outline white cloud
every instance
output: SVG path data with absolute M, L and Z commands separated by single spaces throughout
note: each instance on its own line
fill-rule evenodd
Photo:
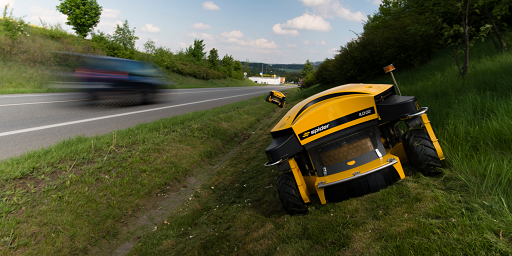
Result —
M 154 33 L 158 33 L 161 32 L 161 29 L 151 24 L 148 23 L 146 24 L 140 29 L 144 32 Z
M 188 32 L 186 32 L 185 35 L 186 36 L 193 38 L 200 39 L 213 39 L 213 36 L 211 34 L 205 33 Z
M 228 33 L 229 32 L 223 32 L 221 35 L 228 38 L 241 38 L 243 37 L 243 33 L 240 31 L 234 30 Z
M 308 40 L 304 40 L 303 43 L 305 45 L 309 45 L 310 43 L 310 41 Z
M 190 28 L 205 30 L 208 29 L 213 29 L 210 25 L 201 23 L 197 23 L 193 24 Z
M 320 41 L 315 43 L 322 45 L 326 45 L 326 42 L 324 41 Z
M 309 7 L 312 7 L 319 6 L 328 4 L 332 1 L 330 0 L 301 0 L 304 4 L 305 5 Z
M 113 9 L 109 9 L 105 8 L 104 10 L 103 8 L 100 19 L 105 18 L 117 18 L 121 16 L 121 12 L 118 10 Z
M 327 54 L 331 54 L 334 55 L 339 54 L 339 49 L 337 48 L 332 48 L 327 50 Z
M 188 44 L 183 42 L 176 42 L 178 43 L 174 43 L 178 46 L 179 49 L 184 49 L 189 48 L 187 47 L 191 45 L 192 44 Z
M 283 25 L 281 24 L 275 24 L 272 29 L 275 34 L 284 35 L 297 36 L 301 34 L 298 32 L 299 31 L 294 29 L 290 30 L 284 30 L 281 26 Z
M 378 5 L 382 4 L 382 0 L 373 0 L 372 3 L 372 4 L 377 5 Z
M 270 43 L 267 39 L 261 38 L 260 39 L 252 40 L 249 41 L 249 45 L 252 46 L 260 48 L 277 48 L 277 46 L 272 40 Z
M 220 7 L 215 4 L 211 1 L 207 1 L 202 4 L 202 8 L 206 10 L 210 10 L 214 11 L 216 10 L 220 10 Z
M 93 28 L 96 30 L 94 31 L 99 30 L 105 32 L 109 34 L 113 34 L 117 25 L 122 26 L 123 26 L 123 21 L 119 20 L 107 21 L 109 20 L 100 20 L 100 22 L 96 28 Z
M 223 37 L 219 39 L 223 42 L 243 46 L 247 46 L 257 48 L 274 49 L 278 47 L 276 43 L 274 41 L 270 41 L 266 39 L 262 38 L 254 40 L 249 38 L 245 39 L 243 39 L 232 37 Z
M 274 25 L 273 29 L 274 33 L 279 34 L 283 34 L 295 36 L 299 34 L 298 30 L 306 30 L 321 31 L 326 32 L 331 30 L 332 28 L 329 22 L 325 21 L 322 17 L 314 15 L 306 14 L 303 15 L 290 20 L 283 24 L 278 24 Z
M 296 46 L 296 44 L 287 44 L 286 47 L 291 48 L 295 48 Z
M 0 6 L 2 10 L 3 12 L 3 10 L 5 6 L 5 5 L 9 4 L 9 13 L 11 9 L 15 7 L 15 1 L 13 0 L 0 0 Z
M 314 10 L 312 11 L 324 18 L 332 18 L 339 17 L 347 20 L 359 22 L 368 20 L 367 19 L 366 15 L 359 11 L 355 12 L 352 12 L 341 4 L 339 0 L 300 0 L 306 7 L 310 7 Z M 372 0 L 372 3 L 375 4 L 381 1 L 377 0 Z
M 39 6 L 31 6 L 30 9 L 30 19 L 29 21 L 34 24 L 41 24 L 40 20 L 41 20 L 46 23 L 49 24 L 53 25 L 59 23 L 63 25 L 63 27 L 66 25 L 64 25 L 67 20 L 67 16 L 55 10 L 51 9 L 47 9 L 43 7 Z M 67 26 L 65 27 L 69 28 L 71 27 Z

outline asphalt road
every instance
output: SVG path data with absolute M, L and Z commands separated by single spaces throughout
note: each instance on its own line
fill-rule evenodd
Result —
M 76 93 L 29 94 L 7 95 L 0 95 L 0 160 L 18 156 L 28 151 L 46 147 L 68 138 L 80 135 L 91 136 L 103 134 L 160 119 L 195 111 L 209 109 L 266 94 L 271 90 L 283 90 L 291 88 L 290 86 L 257 86 L 255 87 L 235 87 L 163 90 L 158 103 L 146 105 L 127 104 L 118 102 L 114 104 L 103 104 L 107 101 L 93 104 L 86 101 L 84 95 Z

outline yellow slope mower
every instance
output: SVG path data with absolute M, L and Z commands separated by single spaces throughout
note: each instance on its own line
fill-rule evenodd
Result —
M 269 96 L 267 98 L 266 96 L 266 101 L 277 105 L 281 108 L 283 108 L 285 104 L 286 100 L 286 99 L 285 95 L 281 92 L 273 90 L 269 92 Z
M 291 215 L 302 215 L 307 213 L 306 204 L 311 202 L 311 194 L 317 194 L 322 204 L 329 202 L 337 202 L 379 191 L 405 177 L 401 163 L 409 161 L 413 167 L 427 176 L 438 174 L 444 156 L 426 114 L 428 107 L 420 107 L 415 96 L 402 96 L 396 94 L 393 85 L 375 84 L 348 84 L 333 88 L 309 97 L 292 108 L 271 131 L 273 140 L 266 150 L 268 161 L 264 166 L 277 166 L 281 175 L 277 178 L 277 188 L 281 202 L 286 212 Z M 409 130 L 404 133 L 399 126 L 399 122 L 404 122 Z M 390 64 L 385 72 L 395 69 Z

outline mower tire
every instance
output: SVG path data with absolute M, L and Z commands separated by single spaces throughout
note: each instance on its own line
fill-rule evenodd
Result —
M 403 139 L 403 143 L 406 154 L 411 164 L 415 169 L 419 171 L 425 176 L 432 176 L 442 173 L 437 169 L 442 167 L 439 157 L 435 148 L 427 133 L 420 129 L 414 129 L 416 130 L 411 130 L 404 135 Z
M 294 177 L 292 173 L 284 173 L 277 178 L 277 188 L 278 192 L 282 205 L 288 215 L 303 215 L 307 214 L 307 209 L 301 197 Z

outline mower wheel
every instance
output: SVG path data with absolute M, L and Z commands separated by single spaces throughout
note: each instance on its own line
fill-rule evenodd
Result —
M 403 145 L 408 158 L 411 164 L 416 170 L 421 171 L 423 175 L 427 176 L 431 176 L 436 175 L 442 173 L 437 169 L 442 167 L 439 157 L 435 148 L 427 133 L 420 129 L 411 130 L 404 135 Z
M 287 214 L 292 215 L 304 215 L 307 213 L 307 209 L 301 197 L 294 177 L 292 173 L 287 173 L 280 175 L 277 179 L 277 188 L 280 200 Z

